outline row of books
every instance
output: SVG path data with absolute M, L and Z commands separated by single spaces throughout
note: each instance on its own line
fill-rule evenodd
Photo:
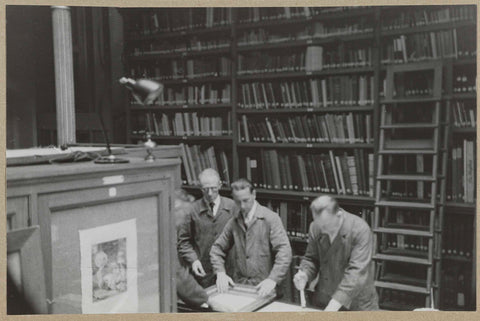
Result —
M 315 79 L 292 81 L 259 82 L 245 83 L 240 84 L 239 108 L 256 109 L 294 108 L 311 107 L 352 106 L 364 106 L 373 104 L 374 91 L 374 77 L 365 75 L 348 75 L 344 76 L 333 76 L 321 79 Z
M 409 228 L 421 230 L 425 230 L 429 228 L 430 224 L 430 211 L 423 211 L 407 209 L 399 208 L 391 208 L 389 209 L 380 209 L 380 226 L 390 228 Z
M 127 32 L 132 35 L 147 35 L 170 32 L 190 30 L 194 30 L 200 28 L 209 28 L 219 26 L 231 25 L 232 19 L 232 12 L 231 8 L 213 7 L 208 7 L 204 8 L 162 8 L 157 10 L 141 11 L 129 23 L 130 28 Z
M 340 25 L 336 24 L 334 25 L 321 22 L 314 22 L 311 24 L 300 26 L 293 26 L 290 28 L 285 30 L 279 29 L 272 29 L 260 28 L 242 32 L 239 36 L 237 42 L 239 47 L 249 46 L 263 44 L 270 44 L 292 42 L 306 40 L 312 40 L 331 37 L 345 36 L 355 34 L 371 32 L 373 29 L 368 24 L 366 18 L 357 23 L 348 25 L 342 24 Z
M 419 72 L 409 73 L 400 73 L 394 77 L 393 93 L 393 97 L 398 98 L 417 96 L 433 96 L 434 76 L 433 70 L 430 71 Z
M 163 8 L 159 10 L 141 11 L 129 23 L 130 28 L 127 32 L 132 35 L 149 35 L 170 32 L 182 31 L 231 25 L 232 21 L 232 12 L 231 8 L 213 7 L 205 8 Z M 238 19 L 239 23 L 246 23 L 257 22 L 267 20 L 309 18 L 316 15 L 357 10 L 363 8 L 356 6 L 354 7 L 340 7 L 334 8 L 312 7 L 262 7 L 238 8 Z
M 269 189 L 278 189 L 309 192 L 320 192 L 347 195 L 368 195 L 373 196 L 373 153 L 366 153 L 362 148 L 347 152 L 342 152 L 330 150 L 326 153 L 301 155 L 278 151 L 273 149 L 262 149 L 259 154 L 246 156 L 243 163 L 245 176 L 257 187 Z
M 309 46 L 306 50 L 306 62 L 305 71 L 319 71 L 323 69 L 340 68 L 349 68 L 371 66 L 372 62 L 372 52 L 371 48 L 347 48 L 343 45 L 340 45 L 335 48 L 329 48 L 324 52 L 323 46 Z
M 240 47 L 264 44 L 272 44 L 279 43 L 292 42 L 309 39 L 312 37 L 310 25 L 306 26 L 288 28 L 287 30 L 277 29 L 263 28 L 253 29 L 241 32 L 240 31 L 237 40 L 237 45 Z
M 249 120 L 246 115 L 242 115 L 242 120 L 238 122 L 239 134 L 239 142 L 261 142 L 284 143 L 337 143 L 344 144 L 367 143 L 373 143 L 373 138 L 372 115 L 368 114 L 357 114 L 349 113 L 347 114 L 303 115 L 293 116 L 286 118 L 272 118 L 266 117 L 262 119 L 256 118 Z
M 466 271 L 464 266 L 456 264 L 452 264 L 450 265 L 446 265 L 442 270 L 442 279 L 441 283 L 444 290 L 442 292 L 442 309 L 447 310 L 457 310 L 455 309 L 463 310 L 471 307 L 472 299 L 469 295 L 472 282 L 470 273 Z
M 231 168 L 229 167 L 231 163 L 231 154 L 227 154 L 226 151 L 217 149 L 213 146 L 193 145 L 187 145 L 182 143 L 180 144 L 182 155 L 182 176 L 183 184 L 187 184 L 191 186 L 199 186 L 198 176 L 205 168 L 213 168 L 220 174 L 221 182 L 226 185 L 229 186 L 231 182 Z
M 290 238 L 303 239 L 307 240 L 310 225 L 313 219 L 310 208 L 310 204 L 298 202 L 275 201 L 267 200 L 264 204 L 263 199 L 261 202 L 273 211 L 279 214 L 287 234 Z M 367 223 L 371 223 L 371 217 L 373 217 L 373 210 L 369 209 L 361 208 L 354 211 L 348 210 L 353 214 L 357 215 L 363 218 Z
M 189 78 L 208 77 L 227 76 L 231 74 L 231 62 L 229 58 L 225 57 L 214 58 L 208 57 L 204 57 L 199 59 L 191 59 L 187 60 L 186 65 L 186 77 Z
M 433 109 L 438 105 L 440 108 L 440 102 L 423 102 L 419 102 L 414 104 L 407 103 L 389 104 L 381 104 L 382 112 L 384 115 L 384 125 L 404 124 L 409 123 L 434 123 L 434 117 L 435 113 Z
M 209 84 L 204 84 L 196 86 L 178 87 L 179 86 L 173 87 L 165 88 L 162 94 L 156 99 L 154 103 L 162 106 L 189 105 L 198 105 L 221 104 L 228 104 L 231 100 L 231 84 Z
M 476 104 L 474 100 L 472 101 L 454 101 L 452 104 L 453 123 L 455 127 L 460 128 L 476 128 Z
M 182 40 L 178 42 L 168 41 L 144 41 L 140 43 L 136 43 L 132 49 L 131 55 L 134 56 L 151 55 L 174 54 L 176 53 L 183 54 L 208 50 L 216 50 L 230 47 L 230 38 L 199 39 L 198 36 L 186 39 L 180 38 Z
M 471 31 L 460 30 L 458 36 L 456 27 L 455 29 L 448 30 L 425 33 L 418 33 L 398 36 L 392 38 L 391 42 L 385 41 L 381 48 L 381 63 L 401 63 L 421 61 L 423 60 L 441 58 L 458 58 L 476 56 L 475 42 L 475 34 Z
M 452 6 L 448 8 L 443 7 L 438 9 L 434 8 L 427 10 L 419 10 L 416 8 L 409 11 L 405 11 L 395 12 L 392 17 L 388 17 L 382 21 L 382 30 L 391 30 L 414 27 L 423 26 L 432 24 L 456 21 L 475 20 L 476 16 L 476 8 L 473 6 Z
M 431 182 L 415 181 L 392 181 L 388 183 L 388 188 L 382 185 L 381 193 L 381 197 L 384 198 L 399 200 L 413 200 L 421 202 L 430 202 L 431 198 Z M 418 171 L 414 173 L 418 173 L 422 171 Z
M 371 48 L 347 48 L 341 47 L 327 50 L 324 52 L 323 46 L 308 46 L 305 51 L 297 50 L 294 52 L 289 51 L 276 53 L 258 52 L 249 52 L 238 56 L 238 75 L 263 73 L 268 72 L 281 72 L 304 71 L 308 72 L 319 71 L 326 69 L 363 67 L 372 65 L 372 52 Z
M 298 50 L 295 52 L 282 52 L 274 54 L 270 54 L 266 52 L 250 52 L 246 54 L 239 54 L 237 61 L 237 71 L 238 75 L 257 74 L 271 72 L 282 72 L 305 71 L 306 64 L 305 53 Z
M 475 227 L 472 217 L 463 217 L 452 215 L 446 215 L 444 219 L 444 227 L 442 233 L 443 240 L 442 255 L 449 255 L 465 257 L 469 258 L 472 257 L 472 253 L 474 241 Z
M 453 86 L 453 92 L 456 93 L 477 92 L 476 91 L 477 78 L 475 70 L 471 69 L 467 70 L 454 70 L 453 81 L 452 88 Z
M 335 13 L 359 10 L 365 8 L 362 6 L 352 6 L 348 7 L 261 7 L 239 8 L 238 11 L 238 19 L 239 23 L 248 23 L 264 21 L 286 19 L 311 18 L 312 16 L 331 13 Z
M 396 174 L 401 175 L 414 174 L 431 176 L 432 174 L 433 159 L 432 155 L 424 154 L 420 154 L 414 155 L 409 154 L 405 155 L 396 155 L 395 157 L 391 157 L 388 155 L 383 155 L 382 161 L 384 165 L 383 167 L 384 171 L 380 175 L 394 175 Z
M 402 253 L 402 250 L 409 250 L 404 252 L 411 255 L 418 256 L 426 255 L 428 252 L 429 239 L 425 237 L 406 235 L 382 234 L 379 241 L 381 245 L 380 248 L 380 253 L 391 253 L 392 250 L 401 255 L 407 255 Z
M 232 130 L 230 124 L 230 111 L 222 116 L 208 116 L 202 115 L 196 112 L 187 112 L 170 114 L 162 113 L 161 114 L 148 112 L 140 114 L 136 117 L 132 116 L 137 122 L 132 122 L 133 134 L 141 134 L 144 129 L 148 132 L 160 136 L 215 136 L 232 135 Z
M 204 77 L 222 77 L 231 75 L 231 62 L 229 58 L 225 57 L 200 57 L 197 59 L 189 59 L 186 61 L 179 59 L 175 59 L 161 63 L 158 61 L 154 63 L 134 63 L 130 68 L 130 75 L 134 78 L 150 78 L 162 81 L 169 80 L 173 80 L 192 79 Z
M 380 303 L 379 301 L 380 308 L 384 308 L 386 310 L 410 311 L 417 308 L 425 307 L 425 295 L 420 294 L 416 293 L 390 289 L 380 289 Z
M 476 199 L 475 197 L 476 189 L 476 144 L 475 140 L 468 139 L 464 139 L 459 141 L 454 142 L 450 152 L 451 156 L 448 158 L 449 164 L 449 170 L 447 176 L 447 200 L 458 202 L 474 203 Z

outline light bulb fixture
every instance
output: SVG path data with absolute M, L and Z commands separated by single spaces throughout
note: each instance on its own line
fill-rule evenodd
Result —
M 130 78 L 122 77 L 119 81 L 120 83 L 130 90 L 133 96 L 137 102 L 145 106 L 152 103 L 162 94 L 164 89 L 164 85 L 155 81 L 148 79 L 139 79 L 135 80 Z M 147 131 L 146 134 L 147 141 L 143 144 L 146 147 L 147 155 L 145 158 L 145 162 L 152 162 L 156 159 L 152 152 L 156 144 L 151 138 L 151 133 Z

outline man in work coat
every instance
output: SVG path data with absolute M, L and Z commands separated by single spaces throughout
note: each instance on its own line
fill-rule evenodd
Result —
M 227 224 L 222 233 L 213 245 L 210 253 L 212 265 L 217 276 L 216 284 L 219 292 L 227 292 L 229 284 L 233 286 L 234 282 L 257 286 L 259 295 L 264 296 L 274 292 L 276 286 L 285 278 L 292 259 L 292 250 L 285 230 L 278 214 L 259 204 L 255 199 L 256 193 L 251 183 L 245 179 L 239 179 L 231 185 L 233 198 L 236 204 L 234 216 Z M 235 266 L 234 281 L 229 277 L 225 273 L 225 257 L 231 249 L 235 249 Z
M 219 191 L 221 184 L 219 175 L 214 169 L 206 169 L 200 173 L 199 178 L 200 183 L 203 194 L 202 198 L 194 202 L 185 217 L 184 221 L 179 230 L 178 239 L 178 251 L 183 260 L 190 266 L 198 282 L 205 288 L 215 284 L 215 278 L 210 261 L 209 253 L 213 243 L 223 230 L 227 222 L 231 219 L 234 206 L 234 202 L 230 199 L 219 195 Z M 227 271 L 232 270 L 228 263 Z
M 310 226 L 308 243 L 305 255 L 301 262 L 299 271 L 294 277 L 294 284 L 298 290 L 303 290 L 307 282 L 312 281 L 317 275 L 319 276 L 312 302 L 316 306 L 325 307 L 325 311 L 337 311 L 341 308 L 352 310 L 378 310 L 378 297 L 374 285 L 374 266 L 372 260 L 372 236 L 371 231 L 367 223 L 359 217 L 340 209 L 336 200 L 329 196 L 320 196 L 312 202 L 311 207 L 313 221 Z

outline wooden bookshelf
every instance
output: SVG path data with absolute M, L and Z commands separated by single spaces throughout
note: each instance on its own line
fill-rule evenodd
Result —
M 219 27 L 213 27 L 191 30 L 187 30 L 168 32 L 161 32 L 153 34 L 143 35 L 138 35 L 134 33 L 130 33 L 126 35 L 126 40 L 130 42 L 133 41 L 160 40 L 176 38 L 181 37 L 188 37 L 197 35 L 214 34 L 223 34 L 228 33 L 232 30 L 230 26 L 221 26 Z
M 212 110 L 210 109 L 217 110 L 221 110 L 231 108 L 231 104 L 195 104 L 173 105 L 151 105 L 147 106 L 139 105 L 132 104 L 131 111 L 137 111 L 141 112 L 150 111 L 156 112 L 173 111 L 190 111 L 207 110 L 205 109 Z
M 407 53 L 408 61 L 420 65 L 435 63 L 445 69 L 445 89 L 438 98 L 418 96 L 387 100 L 381 95 L 384 75 L 390 65 L 401 65 L 406 63 L 384 62 L 382 44 L 391 44 L 393 38 L 410 37 L 420 34 L 435 34 L 457 29 L 457 38 L 464 34 L 458 32 L 476 28 L 476 19 L 464 19 L 452 16 L 450 21 L 439 20 L 433 23 L 414 26 L 384 28 L 385 17 L 393 17 L 409 11 L 408 7 L 383 7 L 364 7 L 346 10 L 334 8 L 310 8 L 309 13 L 297 12 L 288 18 L 283 14 L 252 17 L 248 23 L 245 14 L 249 8 L 232 8 L 232 24 L 209 27 L 192 28 L 185 26 L 180 30 L 154 33 L 130 32 L 127 18 L 125 31 L 126 37 L 125 45 L 127 49 L 154 41 L 171 43 L 184 42 L 194 37 L 204 39 L 230 39 L 229 47 L 203 50 L 181 50 L 162 53 L 150 53 L 146 51 L 126 56 L 126 66 L 146 65 L 173 60 L 183 61 L 204 58 L 212 59 L 229 58 L 231 63 L 231 74 L 227 76 L 171 79 L 155 78 L 166 86 L 182 88 L 205 85 L 220 86 L 228 83 L 231 87 L 229 103 L 138 106 L 132 103 L 127 106 L 128 137 L 132 140 L 143 140 L 144 135 L 131 135 L 131 116 L 143 113 L 163 113 L 204 112 L 208 114 L 231 113 L 231 127 L 233 134 L 226 136 L 152 136 L 154 140 L 161 143 L 209 146 L 226 153 L 230 168 L 230 180 L 246 175 L 245 165 L 247 157 L 258 154 L 265 150 L 274 150 L 288 155 L 303 152 L 315 154 L 326 153 L 331 150 L 352 155 L 355 150 L 374 155 L 373 174 L 377 171 L 377 157 L 382 154 L 377 143 L 381 129 L 405 130 L 419 128 L 418 124 L 412 127 L 387 125 L 380 129 L 380 107 L 384 104 L 407 104 L 440 102 L 442 106 L 449 101 L 471 101 L 476 99 L 476 92 L 452 92 L 454 69 L 475 66 L 477 56 L 467 55 L 428 57 L 412 57 Z M 241 142 L 242 130 L 236 126 L 244 115 L 249 122 L 267 118 L 285 118 L 303 115 L 348 114 L 372 115 L 373 136 L 375 143 L 295 143 Z M 241 85 L 256 83 L 284 83 L 303 82 L 310 86 L 309 81 L 344 77 L 365 76 L 369 87 L 369 77 L 373 77 L 372 100 L 363 105 L 359 103 L 350 105 L 330 104 L 325 107 L 310 107 L 302 93 L 302 107 L 276 107 L 262 108 L 256 105 L 248 107 L 243 101 Z M 347 48 L 368 48 L 372 50 L 371 61 L 362 66 L 323 68 L 313 71 L 305 71 L 305 66 L 298 65 L 288 71 L 270 72 L 266 66 L 239 69 L 239 57 L 257 54 L 272 57 L 283 52 L 304 52 L 310 47 L 334 48 L 340 43 Z M 268 200 L 307 204 L 321 192 L 257 188 L 257 195 L 262 200 Z M 315 37 L 313 33 L 299 36 L 295 31 L 313 29 L 317 22 L 325 26 L 357 23 L 362 26 L 353 33 L 341 32 Z M 335 195 L 342 205 L 373 209 L 376 197 L 361 195 Z M 445 202 L 445 215 L 475 216 L 476 204 Z M 239 42 L 244 33 L 256 32 L 260 29 L 281 34 L 280 38 L 260 38 L 249 44 Z M 475 139 L 476 128 L 451 128 L 454 139 Z M 438 257 L 440 261 L 457 261 L 469 265 L 475 262 L 461 257 L 445 255 Z M 301 251 L 307 241 L 301 237 L 291 237 L 292 242 L 300 244 L 297 249 Z M 383 306 L 399 309 L 409 306 L 398 301 Z M 257 99 L 266 101 L 270 99 L 267 93 L 257 92 Z M 199 197 L 200 189 L 192 186 L 183 187 Z M 140 15 L 148 9 L 130 14 L 128 9 L 122 9 L 125 16 Z M 401 156 L 407 152 L 418 153 L 416 149 L 398 151 L 393 157 Z M 417 6 L 417 10 L 434 10 L 434 6 Z M 230 190 L 227 186 L 221 189 L 222 195 L 230 195 Z M 333 87 L 325 90 L 330 98 L 333 94 Z M 437 126 L 429 124 L 423 127 L 435 130 Z M 398 281 L 400 277 L 392 275 L 390 281 Z M 426 157 L 435 153 L 424 150 Z M 289 94 L 298 95 L 293 89 Z M 450 152 L 450 148 L 438 150 Z M 273 98 L 278 102 L 277 97 L 276 91 Z M 308 92 L 311 100 L 314 93 Z M 439 174 L 438 179 L 447 178 Z M 441 235 L 440 229 L 434 233 Z M 440 281 L 439 290 L 443 291 Z M 270 8 L 263 8 L 267 13 Z
M 164 136 L 152 135 L 152 139 L 158 140 L 161 141 L 175 141 L 173 142 L 182 141 L 210 141 L 208 140 L 215 141 L 230 141 L 234 138 L 231 136 Z M 131 135 L 129 136 L 133 139 L 143 139 L 146 137 L 143 135 Z
M 265 109 L 243 108 L 238 108 L 237 114 L 317 114 L 341 112 L 372 112 L 374 108 L 373 106 L 335 106 L 333 107 L 320 107 L 298 108 L 281 108 Z
M 428 25 L 412 27 L 395 29 L 396 30 L 382 30 L 381 33 L 382 36 L 393 36 L 405 34 L 420 33 L 425 32 L 429 32 L 447 29 L 466 27 L 475 26 L 475 21 L 466 20 L 464 21 L 454 21 L 430 24 Z
M 154 60 L 163 59 L 170 59 L 177 58 L 180 56 L 186 58 L 214 55 L 224 55 L 230 53 L 230 48 L 221 48 L 219 49 L 192 50 L 186 51 L 177 52 L 169 53 L 154 53 L 146 52 L 136 55 L 132 55 L 129 59 L 133 62 Z
M 240 148 L 284 148 L 307 149 L 349 149 L 360 148 L 373 149 L 373 144 L 358 144 L 360 143 L 352 144 L 347 143 L 343 144 L 317 143 L 256 143 L 239 143 L 236 145 Z
M 300 78 L 333 75 L 339 75 L 360 73 L 364 73 L 373 72 L 373 67 L 357 67 L 355 68 L 331 68 L 320 71 L 315 71 L 307 72 L 309 71 L 287 72 L 289 71 L 282 72 L 260 73 L 253 74 L 249 75 L 243 75 L 236 77 L 240 81 L 248 81 L 257 80 L 274 79 L 280 76 L 283 78 Z
M 217 77 L 209 77 L 185 78 L 166 80 L 153 78 L 153 80 L 159 81 L 165 85 L 171 85 L 190 84 L 199 84 L 210 83 L 225 82 L 229 82 L 231 81 L 231 77 L 223 76 L 219 76 Z

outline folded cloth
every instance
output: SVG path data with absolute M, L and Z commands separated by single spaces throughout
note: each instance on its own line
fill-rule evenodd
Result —
M 100 157 L 100 154 L 95 152 L 88 152 L 77 151 L 64 155 L 63 155 L 50 159 L 49 162 L 53 164 L 56 163 L 79 162 L 84 161 L 89 161 L 94 160 Z

